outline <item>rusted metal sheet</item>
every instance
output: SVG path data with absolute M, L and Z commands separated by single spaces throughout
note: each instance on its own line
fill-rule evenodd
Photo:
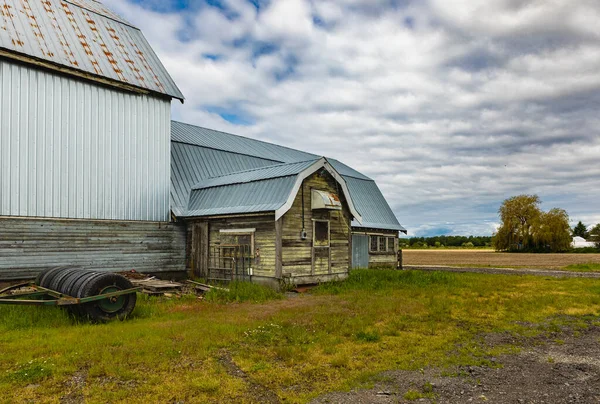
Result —
M 12 52 L 100 77 L 183 100 L 183 96 L 154 52 L 139 29 L 131 25 L 98 2 L 81 0 L 5 0 L 0 2 L 0 48 Z
M 184 225 L 160 222 L 124 222 L 12 218 L 0 217 L 0 280 L 25 279 L 35 277 L 41 270 L 51 267 L 70 265 L 101 271 L 134 271 L 146 273 L 185 271 L 186 230 Z
M 169 221 L 170 215 L 169 200 L 170 182 L 170 101 L 162 98 L 123 92 L 81 81 L 0 59 L 0 215 L 13 216 L 130 220 Z

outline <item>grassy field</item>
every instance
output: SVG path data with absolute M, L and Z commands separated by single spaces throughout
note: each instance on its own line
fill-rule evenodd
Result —
M 492 250 L 479 249 L 469 250 L 403 250 L 403 262 L 407 265 L 435 265 L 487 267 L 530 268 L 557 269 L 577 270 L 576 268 L 587 268 L 587 271 L 600 270 L 600 254 L 544 254 L 496 252 Z
M 59 402 L 62 398 L 71 402 L 261 402 L 270 394 L 286 402 L 305 402 L 325 392 L 370 385 L 382 371 L 392 369 L 420 369 L 430 366 L 450 366 L 460 364 L 494 365 L 487 356 L 515 350 L 512 346 L 488 347 L 480 342 L 486 333 L 501 332 L 529 335 L 555 330 L 565 323 L 582 328 L 600 314 L 600 279 L 553 279 L 491 275 L 409 271 L 357 270 L 345 282 L 324 285 L 305 295 L 286 297 L 255 286 L 236 286 L 232 293 L 212 294 L 202 301 L 193 296 L 169 300 L 141 296 L 133 317 L 127 321 L 98 325 L 75 323 L 60 310 L 51 308 L 0 306 L 0 402 Z

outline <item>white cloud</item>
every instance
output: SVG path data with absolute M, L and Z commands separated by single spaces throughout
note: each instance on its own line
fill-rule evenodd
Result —
M 225 11 L 205 5 L 182 11 L 151 11 L 168 3 L 135 5 L 124 0 L 109 0 L 105 3 L 140 27 L 187 98 L 185 105 L 173 104 L 175 119 L 270 141 L 339 159 L 376 179 L 402 224 L 415 234 L 447 229 L 453 233 L 492 233 L 497 219 L 497 208 L 503 199 L 519 193 L 538 193 L 545 202 L 565 208 L 575 221 L 600 222 L 600 175 L 600 120 L 596 114 L 600 96 L 600 3 L 594 0 L 537 0 L 391 1 L 273 0 L 257 8 L 246 0 L 224 0 Z M 216 107 L 241 116 L 248 124 L 236 125 L 211 112 Z

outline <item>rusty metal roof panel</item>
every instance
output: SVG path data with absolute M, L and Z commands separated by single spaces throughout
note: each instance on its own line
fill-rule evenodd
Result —
M 133 26 L 98 2 L 89 0 L 4 0 L 0 5 L 0 49 L 12 54 L 25 56 L 67 69 L 65 73 L 69 71 L 86 73 L 96 77 L 118 82 L 183 100 L 183 96 L 139 29 Z

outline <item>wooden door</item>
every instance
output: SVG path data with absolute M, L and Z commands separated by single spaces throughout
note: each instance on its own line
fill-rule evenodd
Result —
M 313 233 L 312 270 L 312 274 L 317 274 L 330 273 L 331 269 L 330 240 L 330 224 L 329 220 L 317 220 L 313 219 Z

